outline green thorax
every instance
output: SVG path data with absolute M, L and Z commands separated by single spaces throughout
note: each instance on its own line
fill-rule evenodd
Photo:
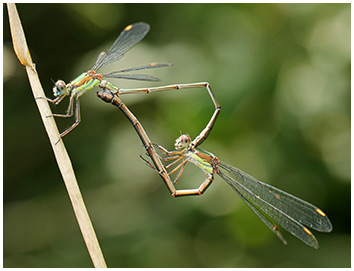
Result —
M 206 173 L 208 173 L 212 174 L 214 170 L 213 163 L 215 157 L 212 153 L 196 148 L 193 150 L 188 152 L 187 155 L 189 157 L 189 161 L 191 162 L 200 168 Z
M 80 94 L 80 95 L 88 91 L 94 87 L 98 86 L 102 79 L 102 75 L 96 73 L 92 71 L 88 71 L 88 72 L 83 73 L 78 77 L 71 82 L 70 84 L 72 88 L 72 92 Z

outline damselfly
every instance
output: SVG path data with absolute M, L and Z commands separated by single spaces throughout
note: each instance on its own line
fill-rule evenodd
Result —
M 138 80 L 149 81 L 158 81 L 158 78 L 144 74 L 129 74 L 128 72 L 171 66 L 171 64 L 159 64 L 155 63 L 119 70 L 104 74 L 97 73 L 98 70 L 122 58 L 124 54 L 144 38 L 150 28 L 148 24 L 141 22 L 129 25 L 120 33 L 120 34 L 107 53 L 101 53 L 98 57 L 94 66 L 88 71 L 83 73 L 78 77 L 66 85 L 63 80 L 58 80 L 53 88 L 53 93 L 56 98 L 54 99 L 44 98 L 55 104 L 59 104 L 66 96 L 70 96 L 69 103 L 66 114 L 54 114 L 51 116 L 60 117 L 72 117 L 74 113 L 74 101 L 76 101 L 75 106 L 75 121 L 70 127 L 60 134 L 60 137 L 65 136 L 79 124 L 81 119 L 80 114 L 79 98 L 85 93 L 95 87 L 107 90 L 117 95 L 131 93 L 147 92 L 140 89 L 120 89 L 106 80 L 102 80 L 105 78 L 112 78 Z
M 97 96 L 107 103 L 110 103 L 116 106 L 125 114 L 132 124 L 134 128 L 138 134 L 144 146 L 154 165 L 153 167 L 149 162 L 149 165 L 158 171 L 159 175 L 161 176 L 167 187 L 173 197 L 180 196 L 181 190 L 176 190 L 174 184 L 171 180 L 161 160 L 154 147 L 140 123 L 137 119 L 128 108 L 120 99 L 117 95 L 115 95 L 108 89 L 102 88 L 102 91 L 97 92 Z M 209 83 L 206 82 L 202 83 L 198 83 L 182 84 L 159 87 L 147 89 L 140 89 L 148 93 L 156 91 L 169 90 L 173 89 L 192 88 L 204 87 L 207 89 L 210 96 L 215 106 L 215 110 L 210 120 L 206 126 L 202 131 L 191 144 L 199 145 L 206 139 L 210 132 L 212 128 L 221 109 L 221 108 L 214 95 L 210 87 Z
M 216 106 L 216 109 L 205 129 L 192 141 L 188 135 L 182 135 L 176 140 L 175 147 L 176 151 L 168 151 L 161 146 L 152 144 L 140 123 L 119 98 L 108 91 L 101 91 L 97 93 L 99 98 L 118 107 L 128 118 L 137 132 L 148 154 L 152 160 L 153 165 L 143 158 L 147 164 L 158 172 L 173 197 L 192 195 L 199 195 L 203 194 L 213 181 L 215 173 L 217 174 L 227 182 L 256 214 L 266 226 L 270 229 L 286 244 L 286 242 L 279 231 L 276 225 L 269 220 L 269 217 L 277 222 L 285 229 L 310 246 L 318 249 L 318 242 L 312 233 L 305 226 L 324 232 L 330 232 L 332 229 L 332 225 L 325 213 L 318 208 L 298 198 L 267 184 L 261 182 L 244 172 L 238 169 L 220 161 L 215 155 L 197 148 L 209 134 L 214 124 L 221 106 Z M 177 190 L 175 187 L 182 174 L 187 162 L 191 162 L 201 169 L 207 175 L 205 180 L 197 189 L 189 189 Z M 160 157 L 155 148 L 159 149 L 168 156 L 162 160 L 169 161 L 175 160 L 164 167 Z M 171 180 L 171 175 L 179 170 L 178 174 L 175 180 Z M 218 105 L 215 96 L 211 95 L 214 104 Z
M 136 89 L 131 92 L 127 91 L 126 93 L 143 92 L 150 93 L 150 92 L 183 88 L 202 87 L 206 87 L 215 107 L 215 111 L 205 129 L 192 141 L 188 135 L 181 135 L 175 142 L 176 151 L 168 151 L 161 146 L 152 144 L 140 123 L 119 98 L 110 88 L 103 86 L 97 94 L 99 98 L 118 107 L 128 118 L 137 132 L 148 154 L 152 160 L 153 165 L 143 158 L 148 165 L 157 171 L 162 178 L 173 197 L 192 195 L 199 195 L 203 194 L 213 181 L 215 173 L 217 174 L 227 182 L 238 194 L 267 227 L 271 230 L 286 244 L 285 240 L 282 236 L 277 227 L 270 219 L 275 220 L 285 229 L 308 245 L 318 249 L 318 242 L 314 236 L 306 226 L 322 232 L 329 232 L 333 229 L 330 221 L 323 211 L 307 202 L 269 185 L 261 182 L 244 172 L 238 169 L 220 161 L 215 155 L 197 148 L 206 138 L 209 134 L 221 109 L 208 83 L 195 83 L 191 84 L 183 84 L 152 88 L 146 88 Z M 175 186 L 182 174 L 187 162 L 191 162 L 201 169 L 207 175 L 205 180 L 197 189 L 189 189 L 177 190 Z M 168 156 L 162 160 L 169 161 L 175 160 L 169 164 L 164 166 L 161 160 L 161 156 L 157 154 L 155 146 Z M 171 181 L 171 175 L 179 170 L 178 174 L 175 180 Z
M 275 221 L 286 230 L 304 242 L 311 247 L 318 248 L 318 243 L 315 237 L 306 226 L 321 232 L 329 232 L 333 229 L 330 221 L 323 211 L 313 205 L 283 191 L 270 185 L 259 181 L 250 175 L 244 172 L 239 169 L 220 161 L 216 156 L 209 152 L 199 149 L 193 142 L 189 135 L 182 135 L 175 141 L 175 151 L 168 151 L 160 145 L 154 145 L 159 149 L 167 156 L 164 161 L 174 161 L 165 166 L 169 176 L 179 170 L 178 174 L 173 184 L 177 183 L 182 174 L 187 162 L 194 164 L 206 174 L 206 179 L 197 189 L 181 190 L 176 190 L 176 196 L 199 195 L 203 194 L 213 181 L 215 173 L 218 175 L 230 185 L 251 209 L 261 220 L 264 224 L 278 236 L 285 245 L 287 243 L 279 231 L 277 227 L 270 219 Z M 144 159 L 150 166 L 159 171 L 161 169 L 157 169 Z

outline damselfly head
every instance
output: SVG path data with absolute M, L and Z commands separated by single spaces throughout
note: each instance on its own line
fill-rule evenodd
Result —
M 62 95 L 66 95 L 68 92 L 68 90 L 66 85 L 64 81 L 62 80 L 58 80 L 55 84 L 53 88 L 53 93 L 55 97 L 61 96 Z
M 178 138 L 176 140 L 175 145 L 175 149 L 178 150 L 179 150 L 189 147 L 190 143 L 191 143 L 191 139 L 189 135 L 184 135 L 186 134 L 182 135 Z

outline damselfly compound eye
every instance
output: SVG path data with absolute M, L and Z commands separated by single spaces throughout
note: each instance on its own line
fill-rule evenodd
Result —
M 181 143 L 184 144 L 188 144 L 192 141 L 191 140 L 190 136 L 186 135 L 182 135 L 180 138 Z
M 187 148 L 189 145 L 191 141 L 191 140 L 190 136 L 186 135 L 181 135 L 180 137 L 176 139 L 175 145 L 175 149 L 178 150 L 185 148 Z
M 57 96 L 55 97 L 65 94 L 67 92 L 67 88 L 65 82 L 62 80 L 58 80 L 55 84 L 55 86 L 53 88 L 53 92 L 54 96 Z

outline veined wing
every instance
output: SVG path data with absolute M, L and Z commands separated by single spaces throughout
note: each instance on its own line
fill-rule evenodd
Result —
M 235 178 L 229 178 L 228 182 L 234 189 L 239 191 L 245 198 L 262 211 L 281 225 L 285 229 L 309 245 L 316 248 L 318 247 L 317 241 L 310 231 L 302 225 L 306 225 L 316 230 L 329 232 L 333 228 L 328 218 L 323 212 L 313 205 L 287 193 L 269 185 L 261 182 L 257 180 L 248 174 L 236 168 L 221 162 L 220 167 L 231 173 Z
M 323 211 L 322 211 L 317 207 L 309 203 L 290 194 L 263 182 L 259 181 L 250 175 L 237 168 L 221 162 L 221 167 L 230 172 L 235 176 L 237 181 L 273 206 L 281 210 L 302 224 L 321 232 L 329 232 L 333 229 L 330 221 Z
M 149 24 L 142 22 L 129 25 L 124 29 L 105 55 L 100 54 L 95 64 L 91 70 L 97 71 L 101 68 L 114 62 L 121 58 L 124 54 L 139 42 L 143 39 L 148 32 L 150 28 Z
M 286 240 L 283 237 L 275 225 L 270 221 L 254 206 L 252 202 L 251 202 L 245 197 L 244 197 L 236 187 L 234 184 L 235 180 L 234 180 L 229 176 L 220 172 L 219 171 L 219 176 L 223 178 L 237 193 L 252 210 L 261 220 L 266 226 L 276 234 L 285 245 L 287 244 Z
M 113 78 L 124 79 L 132 80 L 149 81 L 159 81 L 160 79 L 156 77 L 150 75 L 144 74 L 125 74 L 121 73 L 115 74 L 111 73 L 113 74 L 108 74 L 103 77 L 109 78 Z
M 144 65 L 128 68 L 119 70 L 109 73 L 110 74 L 120 73 L 127 72 L 135 71 L 139 70 L 143 70 L 157 68 L 172 66 L 172 64 L 152 63 Z M 108 75 L 106 74 L 102 75 L 104 76 Z
M 106 74 L 103 74 L 103 77 L 108 78 L 114 78 L 127 79 L 134 80 L 153 81 L 159 81 L 159 78 L 153 76 L 142 74 L 125 74 L 123 73 L 127 72 L 150 69 L 157 68 L 172 66 L 172 64 L 164 64 L 152 63 L 150 64 L 128 68 L 116 71 L 111 72 Z

